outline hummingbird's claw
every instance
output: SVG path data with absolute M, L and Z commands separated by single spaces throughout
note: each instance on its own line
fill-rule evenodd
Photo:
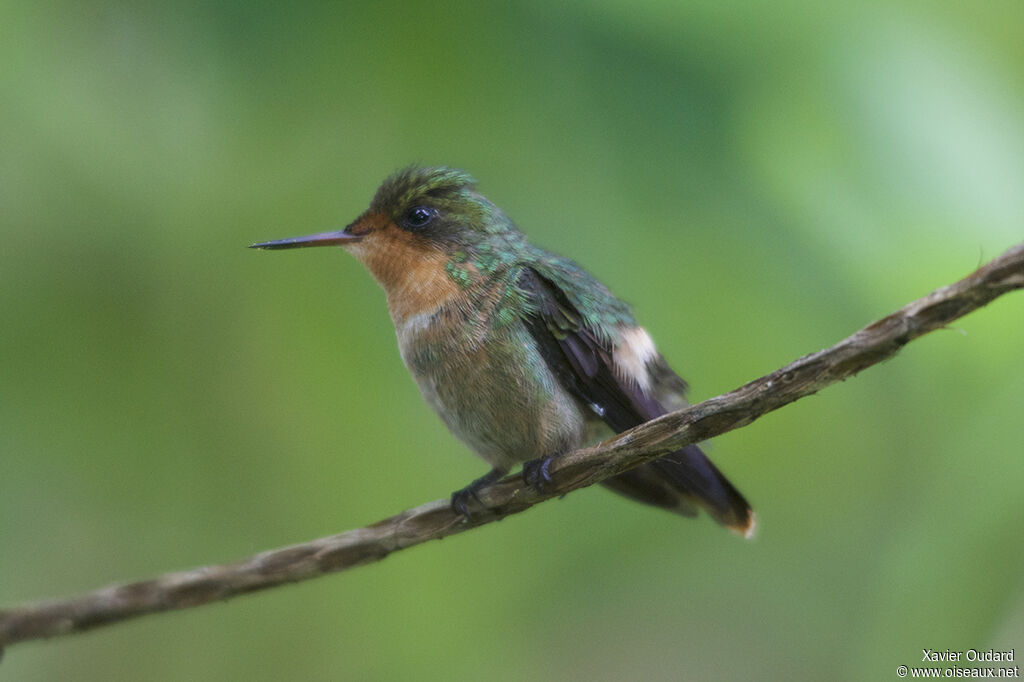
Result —
M 528 461 L 523 465 L 522 475 L 524 483 L 538 492 L 543 493 L 548 486 L 553 482 L 549 471 L 553 456 L 546 456 L 541 458 Z
M 487 474 L 475 480 L 463 489 L 456 491 L 452 493 L 450 503 L 451 509 L 456 515 L 464 517 L 468 520 L 472 517 L 468 507 L 470 499 L 474 500 L 479 505 L 483 506 L 483 503 L 478 494 L 480 490 L 498 480 L 507 473 L 507 469 L 501 469 L 495 468 Z
M 468 520 L 471 516 L 468 506 L 470 498 L 474 499 L 479 503 L 480 501 L 476 491 L 472 489 L 472 485 L 452 493 L 450 503 L 451 509 L 456 515 L 465 517 Z

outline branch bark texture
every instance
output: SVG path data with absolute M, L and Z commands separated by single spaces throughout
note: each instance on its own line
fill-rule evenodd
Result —
M 160 575 L 150 580 L 110 586 L 73 598 L 39 602 L 0 610 L 0 648 L 13 643 L 73 633 L 151 613 L 188 608 L 271 587 L 304 580 L 377 561 L 398 550 L 462 532 L 528 509 L 537 503 L 595 483 L 690 444 L 745 426 L 759 417 L 895 355 L 909 341 L 940 328 L 1012 290 L 1024 288 L 1024 247 L 1021 243 L 958 282 L 945 286 L 873 323 L 831 347 L 803 357 L 733 391 L 651 421 L 596 446 L 572 452 L 553 461 L 550 471 L 553 483 L 543 494 L 524 486 L 519 476 L 510 476 L 480 492 L 481 503 L 467 520 L 452 513 L 447 499 L 433 501 L 365 527 L 295 545 L 266 551 L 241 561 Z

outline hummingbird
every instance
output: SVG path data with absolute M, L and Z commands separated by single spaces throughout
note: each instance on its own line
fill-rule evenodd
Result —
M 409 166 L 389 176 L 378 189 L 367 210 L 342 230 L 253 244 L 250 248 L 275 250 L 319 246 L 340 246 L 363 264 L 383 288 L 401 356 L 424 398 L 452 433 L 490 465 L 491 471 L 451 494 L 452 511 L 469 518 L 469 501 L 479 501 L 478 492 L 521 465 L 524 483 L 542 491 L 551 481 L 548 469 L 554 458 L 687 405 L 685 382 L 669 366 L 627 304 L 576 263 L 531 244 L 505 212 L 478 192 L 473 177 L 455 168 Z M 602 485 L 627 498 L 692 517 L 702 509 L 723 526 L 750 538 L 756 518 L 748 502 L 695 444 L 605 480 Z

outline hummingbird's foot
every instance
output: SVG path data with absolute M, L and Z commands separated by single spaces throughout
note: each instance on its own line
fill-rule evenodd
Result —
M 453 512 L 458 516 L 462 516 L 468 519 L 471 516 L 468 507 L 468 503 L 471 497 L 479 502 L 476 490 L 473 489 L 471 485 L 465 488 L 454 492 L 451 494 L 450 506 Z
M 524 483 L 538 492 L 543 493 L 548 486 L 553 482 L 549 471 L 550 465 L 555 456 L 546 456 L 541 458 L 528 461 L 523 464 L 522 475 Z
M 468 506 L 470 499 L 475 500 L 477 504 L 482 504 L 478 494 L 480 490 L 500 479 L 507 473 L 507 469 L 503 469 L 495 468 L 483 476 L 475 480 L 463 489 L 453 492 L 451 496 L 450 506 L 453 512 L 457 515 L 470 518 L 471 516 Z

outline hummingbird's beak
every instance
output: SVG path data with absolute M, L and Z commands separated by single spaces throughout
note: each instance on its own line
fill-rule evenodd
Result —
M 344 245 L 358 241 L 363 237 L 344 231 L 327 232 L 298 237 L 252 244 L 249 248 L 270 250 L 317 246 Z

